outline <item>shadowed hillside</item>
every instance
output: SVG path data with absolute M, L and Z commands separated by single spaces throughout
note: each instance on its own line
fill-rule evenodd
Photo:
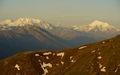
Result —
M 7 31 L 0 30 L 0 51 L 1 49 L 0 53 L 1 57 L 0 58 L 1 59 L 5 58 L 16 53 L 28 51 L 33 50 L 46 49 L 50 50 L 55 49 L 53 50 L 57 49 L 61 49 L 70 47 L 74 47 L 72 45 L 67 42 L 67 41 L 62 39 L 58 37 L 53 35 L 47 31 L 38 27 L 30 25 L 28 25 L 24 27 L 19 27 L 12 30 L 5 30 Z

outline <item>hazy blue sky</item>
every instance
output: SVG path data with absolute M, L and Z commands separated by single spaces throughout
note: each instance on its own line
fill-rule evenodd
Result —
M 119 26 L 120 24 L 120 0 L 0 0 L 0 21 L 2 21 L 8 19 L 16 20 L 21 17 L 37 18 L 41 20 L 44 20 L 53 24 L 62 23 L 60 24 L 64 26 L 68 26 L 75 25 L 88 24 L 94 21 L 95 20 L 99 20 L 105 22 L 107 22 L 112 25 L 116 25 Z

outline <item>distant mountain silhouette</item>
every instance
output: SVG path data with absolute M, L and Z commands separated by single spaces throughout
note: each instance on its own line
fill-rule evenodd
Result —
M 47 31 L 43 29 L 42 29 L 39 27 L 28 25 L 24 27 L 19 27 L 13 30 L 4 31 L 0 31 L 0 53 L 1 57 L 0 58 L 3 58 L 7 56 L 12 55 L 16 53 L 21 52 L 33 50 L 37 50 L 41 49 L 43 50 L 47 49 L 51 50 L 67 48 L 72 47 L 72 45 L 70 45 L 67 41 L 62 39 L 58 37 L 53 35 Z

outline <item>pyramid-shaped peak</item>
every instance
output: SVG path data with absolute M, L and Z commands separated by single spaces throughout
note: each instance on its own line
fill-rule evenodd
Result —
M 93 22 L 100 22 L 102 21 L 96 20 Z
M 96 21 L 92 22 L 92 24 L 99 25 L 103 23 L 104 22 L 102 22 L 98 20 L 94 20 Z
M 97 26 L 99 26 L 108 27 L 109 25 L 109 24 L 101 21 L 96 20 L 89 25 L 95 27 Z

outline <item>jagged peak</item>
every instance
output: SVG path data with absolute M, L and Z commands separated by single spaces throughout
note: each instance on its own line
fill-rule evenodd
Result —
M 40 27 L 44 29 L 52 29 L 53 26 L 48 23 L 49 22 L 38 20 L 40 19 L 28 18 L 19 18 L 19 19 L 15 21 L 9 20 L 7 20 L 0 22 L 0 25 L 3 30 L 7 29 L 12 26 L 16 27 L 19 26 L 33 25 Z M 4 27 L 4 25 L 7 25 L 7 27 Z
M 16 21 L 39 21 L 40 22 L 42 20 L 31 18 L 20 18 Z
M 17 20 L 16 19 L 15 24 L 18 25 L 22 26 L 25 25 L 30 24 L 31 25 L 35 24 L 39 25 L 41 22 L 42 21 L 38 19 L 28 18 L 21 18 Z
M 93 22 L 96 22 L 99 23 L 97 22 L 102 23 L 102 21 L 96 20 Z
M 12 26 L 10 25 L 15 26 L 17 25 L 18 26 L 22 26 L 28 24 L 40 24 L 41 20 L 37 19 L 29 18 L 19 18 L 19 19 L 15 21 L 9 20 L 7 20 L 0 22 L 1 26 L 2 25 L 6 24 Z

